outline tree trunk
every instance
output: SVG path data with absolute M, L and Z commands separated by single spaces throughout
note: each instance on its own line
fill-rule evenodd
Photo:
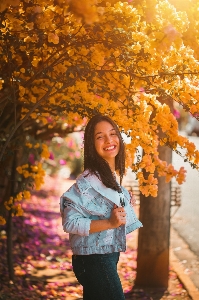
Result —
M 143 228 L 139 229 L 138 244 L 137 270 L 136 283 L 135 281 L 136 286 L 166 288 L 168 287 L 169 265 L 169 251 L 170 229 L 170 210 L 171 188 L 171 183 L 165 183 L 165 177 L 158 177 L 158 196 L 154 198 L 150 196 L 148 197 L 141 195 L 140 204 L 140 213 L 139 217 L 141 222 L 143 223 Z M 172 150 L 165 146 L 159 149 L 159 158 L 168 162 L 166 163 L 171 163 L 172 157 Z
M 8 211 L 7 226 L 7 259 L 9 275 L 9 279 L 12 281 L 14 281 L 14 275 L 13 256 L 13 226 L 12 213 L 12 209 Z M 16 168 L 16 152 L 14 152 L 13 157 L 12 167 L 11 182 L 9 185 L 10 187 L 10 196 L 13 196 L 15 191 L 15 186 Z
M 14 276 L 13 259 L 13 242 L 12 238 L 13 234 L 12 235 L 13 231 L 12 214 L 11 209 L 8 214 L 7 225 L 7 261 L 8 265 L 9 279 L 12 281 L 14 281 Z

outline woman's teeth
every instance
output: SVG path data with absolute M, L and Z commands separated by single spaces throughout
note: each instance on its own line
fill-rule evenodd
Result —
M 107 148 L 104 149 L 107 150 L 111 150 L 115 148 L 115 146 L 111 146 Z

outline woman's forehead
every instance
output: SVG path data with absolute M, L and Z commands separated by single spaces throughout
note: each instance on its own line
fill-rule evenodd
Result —
M 101 132 L 115 130 L 115 127 L 114 129 L 113 125 L 106 121 L 100 121 L 100 122 L 96 124 L 94 131 L 96 134 L 98 131 Z

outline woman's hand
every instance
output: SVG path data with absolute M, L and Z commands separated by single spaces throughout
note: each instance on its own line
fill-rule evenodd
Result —
M 104 230 L 113 229 L 125 224 L 126 224 L 126 213 L 123 207 L 117 207 L 115 204 L 114 207 L 111 213 L 111 215 L 109 219 L 97 220 L 93 220 L 91 221 L 89 233 L 91 234 L 92 233 L 99 232 Z
M 111 215 L 109 219 L 110 224 L 112 228 L 116 228 L 120 226 L 121 225 L 127 224 L 126 223 L 126 213 L 124 208 L 122 207 L 117 207 L 114 203 L 114 207 L 111 213 Z
M 133 191 L 129 191 L 130 197 L 130 203 L 133 207 L 136 203 L 136 199 L 132 192 Z

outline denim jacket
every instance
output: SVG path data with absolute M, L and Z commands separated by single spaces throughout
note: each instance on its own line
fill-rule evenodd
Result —
M 126 224 L 114 229 L 110 229 L 94 233 L 89 234 L 91 220 L 107 219 L 110 218 L 111 212 L 115 203 L 119 208 L 120 204 L 120 197 L 118 192 L 105 186 L 96 175 L 88 173 L 89 171 L 84 171 L 77 179 L 75 184 L 74 184 L 60 197 L 60 210 L 62 218 L 62 224 L 65 232 L 69 233 L 69 240 L 73 254 L 79 255 L 100 254 L 124 251 L 126 250 L 126 235 L 137 228 L 142 227 L 142 223 L 138 220 L 130 203 L 130 196 L 128 191 L 122 186 L 122 190 L 124 197 L 125 208 L 127 221 Z

